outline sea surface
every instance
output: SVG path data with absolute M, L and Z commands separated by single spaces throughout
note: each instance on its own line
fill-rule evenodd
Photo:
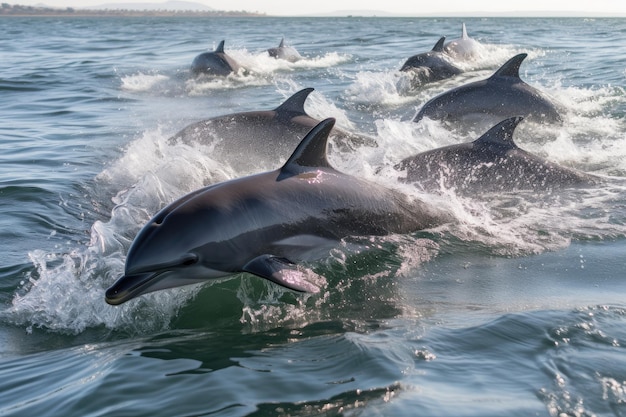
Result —
M 50 17 L 2 18 L 0 27 L 0 416 L 626 416 L 626 188 L 621 181 L 626 175 L 626 19 L 567 18 L 351 18 L 54 18 Z M 104 302 L 104 292 L 123 272 L 126 253 L 136 233 L 160 208 L 186 193 L 211 183 L 269 170 L 251 154 L 234 165 L 212 158 L 210 144 L 174 144 L 167 139 L 192 122 L 235 112 L 273 109 L 301 88 L 315 88 L 304 107 L 315 118 L 335 117 L 338 127 L 375 137 L 378 147 L 330 153 L 335 168 L 408 193 L 421 192 L 401 182 L 392 167 L 403 158 L 428 149 L 474 140 L 484 132 L 461 132 L 435 121 L 411 122 L 424 101 L 460 84 L 488 77 L 508 59 L 521 52 L 527 53 L 520 77 L 564 106 L 563 126 L 521 125 L 514 137 L 520 147 L 555 162 L 612 179 L 603 186 L 543 194 L 524 192 L 462 197 L 449 190 L 419 196 L 455 214 L 453 224 L 422 233 L 373 240 L 369 251 L 355 254 L 342 245 L 312 267 L 329 282 L 319 295 L 295 294 L 250 275 L 236 275 L 230 280 L 159 291 L 114 307 Z M 464 63 L 462 76 L 422 85 L 398 70 L 409 56 L 430 50 L 440 37 L 459 38 L 462 22 L 484 48 L 478 59 Z M 195 55 L 214 48 L 223 39 L 226 51 L 249 71 L 220 79 L 191 79 L 188 68 Z M 277 46 L 282 37 L 306 58 L 294 64 L 269 58 L 265 49 Z

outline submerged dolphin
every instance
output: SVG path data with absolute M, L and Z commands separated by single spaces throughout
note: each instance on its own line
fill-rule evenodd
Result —
M 430 191 L 438 191 L 443 188 L 452 189 L 459 194 L 473 194 L 481 192 L 498 192 L 520 190 L 548 191 L 565 188 L 597 185 L 603 182 L 602 178 L 554 163 L 520 149 L 513 141 L 514 130 L 523 118 L 515 117 L 502 121 L 473 142 L 448 146 L 427 151 L 405 159 L 395 167 L 406 172 L 406 181 L 416 183 L 420 188 Z
M 454 39 L 445 44 L 444 48 L 445 52 L 456 58 L 467 59 L 472 59 L 479 55 L 482 47 L 481 44 L 474 39 L 468 36 L 465 23 L 462 23 L 462 35 L 460 38 Z
M 225 115 L 191 124 L 171 138 L 169 142 L 199 143 L 212 145 L 212 156 L 232 166 L 243 161 L 249 161 L 250 156 L 254 155 L 255 163 L 272 169 L 278 167 L 281 162 L 286 160 L 300 141 L 320 121 L 309 116 L 304 109 L 304 103 L 314 88 L 306 88 L 297 92 L 274 110 L 244 112 Z M 351 133 L 334 127 L 331 134 L 331 143 L 343 150 L 350 150 L 363 145 L 375 146 L 376 142 L 371 138 Z
M 302 59 L 302 57 L 295 48 L 284 44 L 284 37 L 277 48 L 269 48 L 267 51 L 270 56 L 277 59 L 281 59 L 285 60 L 289 62 L 296 62 Z
M 296 291 L 316 292 L 322 277 L 296 264 L 317 251 L 336 245 L 341 239 L 352 236 L 382 236 L 395 233 L 410 233 L 437 226 L 448 221 L 449 215 L 422 201 L 411 201 L 397 192 L 340 172 L 330 166 L 326 153 L 328 137 L 334 124 L 334 119 L 325 119 L 308 133 L 282 168 L 273 171 L 228 181 L 197 190 L 179 199 L 160 211 L 137 235 L 128 252 L 124 274 L 106 292 L 105 299 L 108 304 L 120 304 L 148 292 L 224 277 L 243 272 L 247 272 Z
M 224 48 L 224 40 L 222 40 L 214 52 L 206 52 L 196 56 L 192 62 L 190 69 L 191 73 L 196 76 L 203 74 L 221 76 L 226 76 L 234 72 L 238 72 L 241 67 L 234 59 L 225 53 Z
M 485 124 L 492 125 L 505 118 L 517 116 L 523 116 L 529 121 L 561 123 L 562 119 L 555 104 L 547 97 L 538 90 L 522 81 L 519 75 L 519 69 L 522 62 L 528 55 L 523 53 L 513 57 L 508 61 L 490 77 L 484 80 L 469 83 L 445 92 L 426 102 L 414 118 L 415 123 L 426 117 L 435 120 L 449 122 L 457 127 L 477 125 L 482 128 Z
M 449 78 L 462 73 L 463 71 L 451 62 L 447 57 L 443 49 L 445 37 L 441 37 L 431 51 L 415 55 L 407 59 L 399 71 L 406 72 L 414 72 L 419 78 L 420 82 L 431 82 Z

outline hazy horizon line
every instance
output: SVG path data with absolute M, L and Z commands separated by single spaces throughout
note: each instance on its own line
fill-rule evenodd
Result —
M 346 9 L 326 12 L 316 12 L 301 14 L 278 14 L 256 11 L 239 11 L 254 14 L 261 14 L 268 17 L 466 17 L 470 18 L 493 17 L 609 17 L 626 17 L 626 13 L 622 13 L 590 11 L 528 10 L 506 11 L 479 11 L 445 12 L 441 11 L 417 13 L 395 12 L 390 12 L 382 10 L 358 9 Z M 185 3 L 202 5 L 204 9 L 185 9 L 181 8 L 165 9 L 159 9 L 164 11 L 199 12 L 210 10 L 217 12 L 230 12 L 230 10 L 222 10 L 191 1 L 178 1 L 174 0 L 149 3 L 135 3 L 131 1 L 124 3 L 104 3 L 100 5 L 88 6 L 50 6 L 43 3 L 34 6 L 17 4 L 11 6 L 20 6 L 61 10 L 72 8 L 76 10 L 89 10 L 93 11 L 102 10 L 131 10 L 136 11 L 151 10 L 147 7 L 155 7 L 172 3 Z

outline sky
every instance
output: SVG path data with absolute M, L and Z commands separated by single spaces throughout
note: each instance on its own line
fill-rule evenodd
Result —
M 265 13 L 269 15 L 292 16 L 311 14 L 320 14 L 338 11 L 378 11 L 399 14 L 419 15 L 437 13 L 508 12 L 547 11 L 570 12 L 583 12 L 607 15 L 616 14 L 626 14 L 626 0 L 521 0 L 517 1 L 495 0 L 447 0 L 443 1 L 423 0 L 316 0 L 312 1 L 292 0 L 261 1 L 255 0 L 186 0 L 203 4 L 218 10 L 242 10 Z M 10 4 L 31 5 L 44 5 L 54 7 L 79 7 L 118 3 L 162 3 L 166 0 L 4 0 Z

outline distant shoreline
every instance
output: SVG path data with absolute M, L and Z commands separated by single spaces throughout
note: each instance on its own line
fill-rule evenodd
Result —
M 303 18 L 326 17 L 341 17 L 356 18 L 385 17 L 392 18 L 396 17 L 411 18 L 540 18 L 625 18 L 626 14 L 613 14 L 573 12 L 560 12 L 556 11 L 548 12 L 521 12 L 511 13 L 489 12 L 433 14 L 417 14 L 413 15 L 370 12 L 364 11 L 339 11 L 331 13 L 308 15 L 284 16 L 269 15 L 264 13 L 241 11 L 202 10 L 128 9 L 87 9 L 70 7 L 64 8 L 58 8 L 38 6 L 10 5 L 6 3 L 1 3 L 0 10 L 0 17 L 146 17 L 199 17 L 203 18 L 210 17 L 299 17 Z
M 0 10 L 0 17 L 266 17 L 266 14 L 243 11 L 216 11 L 172 10 L 146 10 L 124 9 L 78 9 L 70 7 L 66 8 L 56 8 L 32 6 L 12 5 L 2 3 Z

